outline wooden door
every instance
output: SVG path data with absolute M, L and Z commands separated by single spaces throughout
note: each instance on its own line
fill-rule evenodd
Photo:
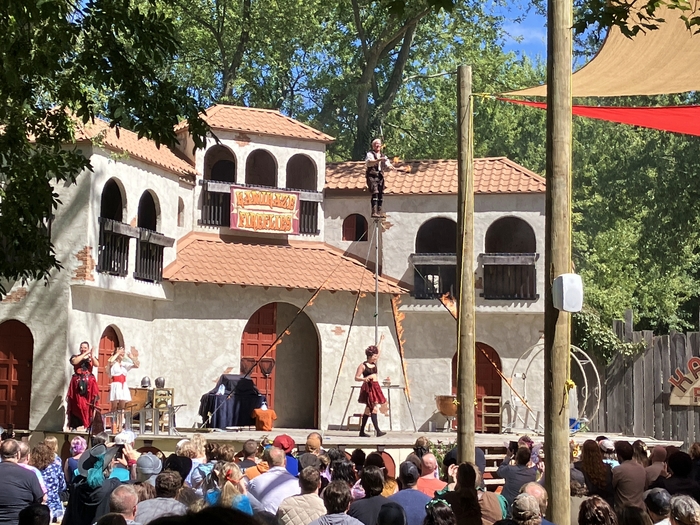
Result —
M 120 346 L 118 336 L 115 330 L 111 326 L 106 328 L 101 337 L 99 344 L 99 355 L 98 353 L 99 369 L 97 375 L 97 379 L 99 390 L 99 400 L 97 406 L 103 413 L 110 411 L 110 378 L 106 368 L 108 364 L 109 358 L 113 355 L 114 349 Z
M 0 324 L 0 425 L 6 427 L 11 424 L 17 429 L 29 429 L 29 418 L 31 394 L 32 365 L 33 357 L 33 337 L 27 326 L 17 320 L 11 320 Z
M 501 396 L 502 380 L 498 373 L 501 369 L 501 365 L 500 358 L 495 350 L 486 344 L 476 342 L 476 390 L 477 404 L 475 408 L 475 428 L 477 432 L 483 432 L 483 398 L 486 396 Z M 457 388 L 457 355 L 455 354 L 452 361 L 452 394 L 456 396 Z M 496 407 L 487 407 L 487 413 L 498 413 Z M 456 418 L 453 422 L 453 428 L 456 428 Z M 487 422 L 495 423 L 495 418 L 490 418 L 493 420 Z
M 277 336 L 276 329 L 276 303 L 272 303 L 262 307 L 251 316 L 244 330 L 241 345 L 241 374 L 245 374 L 252 364 L 265 355 L 262 369 L 265 369 L 265 365 L 270 366 L 276 362 L 276 349 L 272 348 L 265 354 L 265 352 L 275 340 Z M 268 407 L 274 410 L 274 391 L 276 366 L 272 367 L 272 373 L 267 378 L 263 373 L 259 364 L 252 369 L 248 376 L 255 384 L 261 394 L 266 397 Z

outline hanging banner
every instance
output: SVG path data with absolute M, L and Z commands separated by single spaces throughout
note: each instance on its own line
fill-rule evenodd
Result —
M 295 192 L 273 190 L 236 186 L 231 186 L 231 214 L 230 227 L 233 229 L 249 231 L 260 233 L 282 233 L 295 235 L 299 233 L 299 224 L 300 204 L 299 193 Z

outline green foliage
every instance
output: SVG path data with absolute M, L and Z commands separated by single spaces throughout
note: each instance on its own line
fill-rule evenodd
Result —
M 174 126 L 180 117 L 189 118 L 196 145 L 203 145 L 206 126 L 198 117 L 199 108 L 189 96 L 185 88 L 164 77 L 161 71 L 178 51 L 172 23 L 152 9 L 136 9 L 128 2 L 93 0 L 78 4 L 63 0 L 1 0 L 0 5 L 0 65 L 0 155 L 2 159 L 0 184 L 0 277 L 10 280 L 47 278 L 52 268 L 59 268 L 49 234 L 52 212 L 60 204 L 52 186 L 59 182 L 72 182 L 79 173 L 90 166 L 79 150 L 63 147 L 72 141 L 76 120 L 86 123 L 97 114 L 109 119 L 111 126 L 123 126 L 166 146 L 176 145 Z
M 573 343 L 590 355 L 596 356 L 605 363 L 610 363 L 614 356 L 620 354 L 630 357 L 637 355 L 645 351 L 645 342 L 627 343 L 620 340 L 610 327 L 602 322 L 600 316 L 594 311 L 589 308 L 584 308 L 584 310 L 573 315 Z

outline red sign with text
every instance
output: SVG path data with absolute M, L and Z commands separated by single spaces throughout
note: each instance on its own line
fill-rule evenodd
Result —
M 300 206 L 299 193 L 272 189 L 268 190 L 263 189 L 237 186 L 231 186 L 231 216 L 230 227 L 234 229 L 262 233 L 279 233 L 295 235 L 299 233 L 299 222 Z

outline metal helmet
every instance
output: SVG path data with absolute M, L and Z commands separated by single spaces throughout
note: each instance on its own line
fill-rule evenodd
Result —
M 165 380 L 163 377 L 159 377 L 155 379 L 155 382 L 156 388 L 164 388 L 165 386 Z
M 149 376 L 146 376 L 142 378 L 141 383 L 141 388 L 151 388 L 151 380 Z

